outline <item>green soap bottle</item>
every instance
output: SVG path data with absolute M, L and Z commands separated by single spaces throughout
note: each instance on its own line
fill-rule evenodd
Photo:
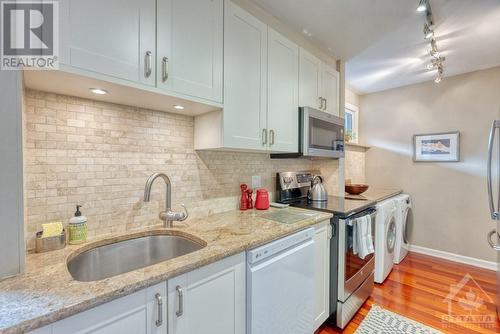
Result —
M 80 244 L 85 242 L 87 238 L 87 219 L 80 211 L 81 205 L 76 205 L 76 211 L 73 217 L 70 219 L 68 228 L 69 238 L 69 244 Z

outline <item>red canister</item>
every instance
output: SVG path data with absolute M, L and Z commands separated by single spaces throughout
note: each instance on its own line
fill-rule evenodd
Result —
M 259 189 L 256 191 L 256 195 L 255 208 L 258 210 L 266 210 L 268 209 L 270 204 L 269 199 L 269 194 L 267 190 L 265 189 Z

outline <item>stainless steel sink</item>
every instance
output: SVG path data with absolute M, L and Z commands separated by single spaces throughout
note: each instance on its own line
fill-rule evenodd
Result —
M 206 246 L 201 242 L 196 242 L 182 236 L 163 234 L 158 234 L 154 235 L 147 235 L 117 242 L 98 246 L 85 251 L 70 259 L 67 264 L 68 270 L 74 279 L 80 281 L 94 281 L 110 277 L 138 269 L 187 254 L 201 249 Z

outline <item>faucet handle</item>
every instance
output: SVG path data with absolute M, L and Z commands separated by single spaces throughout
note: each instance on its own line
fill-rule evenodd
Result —
M 185 205 L 186 204 L 181 204 L 181 205 L 183 208 L 184 212 L 180 213 L 180 216 L 179 221 L 183 221 L 188 218 L 189 214 L 187 209 Z

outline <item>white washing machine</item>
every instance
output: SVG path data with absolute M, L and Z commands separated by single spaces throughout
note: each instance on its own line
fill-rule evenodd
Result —
M 392 197 L 391 199 L 385 200 L 377 204 L 376 226 L 375 249 L 375 277 L 374 279 L 376 283 L 383 283 L 393 268 L 394 262 L 394 252 L 396 240 L 396 207 L 394 199 Z
M 403 194 L 395 197 L 396 207 L 396 240 L 394 256 L 394 263 L 399 264 L 405 257 L 408 253 L 410 245 L 409 241 L 412 217 L 412 205 L 410 196 L 406 194 Z

